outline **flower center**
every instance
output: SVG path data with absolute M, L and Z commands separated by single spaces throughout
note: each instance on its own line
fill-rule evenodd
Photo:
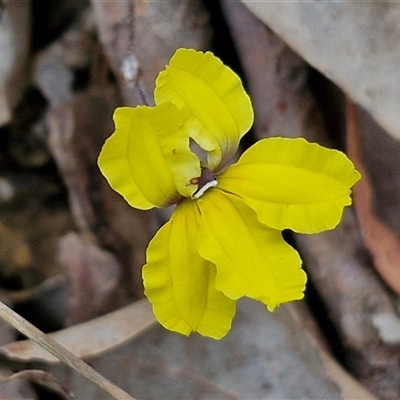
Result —
M 202 167 L 202 172 L 200 177 L 198 178 L 192 178 L 191 183 L 199 185 L 197 191 L 191 196 L 195 199 L 199 199 L 209 188 L 216 187 L 218 182 L 215 174 L 207 168 L 206 167 Z

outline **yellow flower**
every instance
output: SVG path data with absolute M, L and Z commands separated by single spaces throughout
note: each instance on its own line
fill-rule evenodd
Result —
M 203 53 L 190 49 L 179 49 L 156 80 L 155 107 L 142 106 L 117 108 L 114 115 L 116 130 L 106 142 L 99 157 L 99 167 L 112 188 L 122 195 L 131 206 L 140 209 L 177 205 L 170 220 L 157 232 L 147 248 L 147 262 L 143 268 L 145 291 L 159 322 L 168 329 L 188 335 L 192 332 L 219 339 L 229 331 L 235 311 L 236 300 L 245 296 L 261 301 L 272 311 L 278 304 L 303 298 L 306 280 L 298 253 L 282 239 L 281 231 L 288 228 L 301 233 L 314 233 L 333 228 L 339 223 L 344 207 L 351 203 L 350 189 L 361 176 L 343 153 L 312 144 L 303 139 L 272 138 L 261 140 L 244 152 L 237 163 L 227 167 L 227 163 L 238 149 L 239 141 L 253 124 L 253 112 L 250 100 L 238 76 L 210 52 Z M 196 145 L 199 155 L 192 151 Z

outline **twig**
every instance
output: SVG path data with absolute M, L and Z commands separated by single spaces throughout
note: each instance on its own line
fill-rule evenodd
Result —
M 107 393 L 116 400 L 135 400 L 134 398 L 104 377 L 75 355 L 53 339 L 41 331 L 7 306 L 4 303 L 0 302 L 0 317 L 20 332 L 37 343 L 56 357 L 61 361 L 68 365 Z
M 127 55 L 123 61 L 122 70 L 125 79 L 127 83 L 135 89 L 139 97 L 141 105 L 149 105 L 144 87 L 141 82 L 140 77 L 141 73 L 138 60 L 135 54 L 135 0 L 128 1 L 127 24 L 126 24 L 128 32 L 128 42 Z

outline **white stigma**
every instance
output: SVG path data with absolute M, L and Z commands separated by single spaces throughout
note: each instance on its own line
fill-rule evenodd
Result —
M 194 199 L 198 199 L 209 189 L 217 186 L 218 183 L 216 179 L 215 179 L 211 181 L 210 181 L 205 184 L 194 193 L 193 196 Z

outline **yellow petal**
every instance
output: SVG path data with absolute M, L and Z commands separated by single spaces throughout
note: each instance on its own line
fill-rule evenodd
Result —
M 219 178 L 219 188 L 235 193 L 242 197 L 248 205 L 256 211 L 260 221 L 270 227 L 280 230 L 288 228 L 300 233 L 315 233 L 325 230 L 334 228 L 340 221 L 344 207 L 351 204 L 350 189 L 360 178 L 360 174 L 356 171 L 350 160 L 342 153 L 338 151 L 322 147 L 314 143 L 310 143 L 303 139 L 271 138 L 259 141 L 245 152 L 236 164 L 229 167 Z
M 157 104 L 170 101 L 181 109 L 186 108 L 192 118 L 187 121 L 187 126 L 190 135 L 204 150 L 209 151 L 208 164 L 209 169 L 213 170 L 218 166 L 222 167 L 232 156 L 236 152 L 240 139 L 249 129 L 253 122 L 253 111 L 250 99 L 244 90 L 240 78 L 229 68 L 210 52 L 205 53 L 189 49 L 178 49 L 165 70 L 160 73 L 156 82 L 155 99 Z
M 112 188 L 123 196 L 131 206 L 141 209 L 148 209 L 154 207 L 165 207 L 175 202 L 181 196 L 189 197 L 197 190 L 197 186 L 190 183 L 190 179 L 200 175 L 200 163 L 196 156 L 189 151 L 189 139 L 183 128 L 185 115 L 171 103 L 165 103 L 155 108 L 145 107 L 130 108 L 126 107 L 116 109 L 114 116 L 116 130 L 106 141 L 100 154 L 98 162 L 100 169 Z
M 245 296 L 263 301 L 271 311 L 280 303 L 302 298 L 306 280 L 306 276 L 301 267 L 301 261 L 297 252 L 284 241 L 279 231 L 266 227 L 259 223 L 255 212 L 248 206 L 239 197 L 225 193 L 215 188 L 206 192 L 198 202 L 201 214 L 200 227 L 197 244 L 200 255 L 216 265 L 217 272 L 215 284 L 217 289 L 222 291 L 229 298 L 236 299 Z
M 199 215 L 194 201 L 186 200 L 178 205 L 172 216 L 171 220 L 162 227 L 150 243 L 147 252 L 147 263 L 143 269 L 143 276 L 146 295 L 152 304 L 155 315 L 158 320 L 165 328 L 187 335 L 195 331 L 203 335 L 219 339 L 229 331 L 232 319 L 235 313 L 235 302 L 215 289 L 215 267 L 209 262 L 199 256 L 195 244 L 199 226 Z

